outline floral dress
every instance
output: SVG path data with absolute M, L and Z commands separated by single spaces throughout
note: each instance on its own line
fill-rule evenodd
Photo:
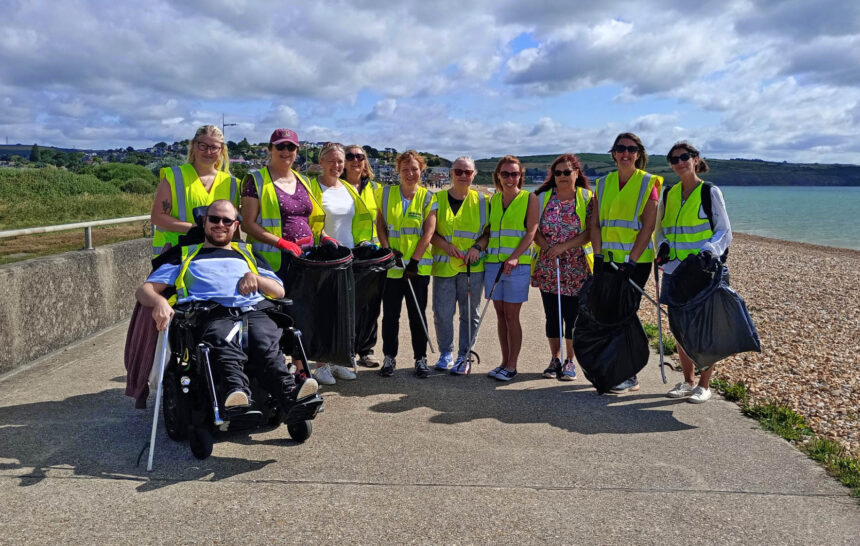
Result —
M 540 219 L 538 230 L 550 246 L 568 241 L 583 231 L 576 209 L 576 199 L 560 201 L 554 191 Z M 561 294 L 568 296 L 577 296 L 582 285 L 590 275 L 584 252 L 582 247 L 575 247 L 559 255 L 559 265 L 561 276 Z M 532 277 L 531 285 L 546 293 L 557 294 L 556 267 L 555 259 L 546 257 L 545 252 L 541 252 Z M 586 206 L 586 215 L 591 216 L 593 200 Z

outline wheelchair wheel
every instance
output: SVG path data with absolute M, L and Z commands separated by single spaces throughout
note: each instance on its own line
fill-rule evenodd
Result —
M 312 422 L 308 420 L 300 422 L 287 424 L 287 428 L 291 438 L 297 442 L 302 443 L 306 441 L 312 434 Z
M 206 427 L 196 427 L 193 431 L 190 438 L 190 447 L 193 455 L 198 459 L 206 459 L 211 455 L 214 441 L 211 432 Z
M 165 425 L 168 435 L 172 440 L 180 442 L 186 440 L 188 436 L 189 419 L 184 406 L 176 374 L 171 370 L 166 370 L 162 384 L 163 390 L 163 396 L 162 403 Z

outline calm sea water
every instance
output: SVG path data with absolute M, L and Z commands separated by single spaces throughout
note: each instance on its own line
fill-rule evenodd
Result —
M 798 187 L 776 186 L 766 187 L 726 186 L 721 188 L 726 201 L 726 205 L 733 231 L 780 239 L 860 250 L 860 187 Z

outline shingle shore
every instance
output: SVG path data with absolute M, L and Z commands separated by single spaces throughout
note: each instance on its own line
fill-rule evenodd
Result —
M 860 251 L 798 243 L 736 233 L 728 259 L 732 286 L 745 300 L 758 330 L 762 344 L 762 354 L 748 353 L 735 356 L 718 363 L 715 376 L 731 382 L 744 382 L 754 403 L 770 399 L 783 402 L 805 417 L 816 434 L 840 441 L 855 457 L 860 455 Z M 653 306 L 643 299 L 641 315 L 643 321 L 656 322 Z M 654 294 L 653 278 L 649 283 L 649 293 Z

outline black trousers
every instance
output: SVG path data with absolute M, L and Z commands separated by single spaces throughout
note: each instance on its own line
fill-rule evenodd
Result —
M 545 330 L 547 338 L 559 338 L 559 313 L 558 298 L 557 294 L 541 291 L 541 297 L 545 314 Z M 564 329 L 564 337 L 567 339 L 573 339 L 573 329 L 578 313 L 579 300 L 578 296 L 561 295 L 561 311 Z
M 357 334 L 356 341 L 355 353 L 360 356 L 364 356 L 372 354 L 378 338 L 378 322 L 381 311 L 383 298 L 379 297 L 371 300 L 363 311 L 356 308 L 356 321 L 362 320 L 362 325 L 356 325 Z M 360 339 L 358 332 L 363 334 Z M 385 279 L 386 283 L 389 280 Z
M 383 314 L 382 323 L 383 355 L 395 357 L 398 353 L 399 341 L 399 323 L 403 300 L 406 300 L 407 311 L 414 359 L 426 358 L 427 340 L 421 321 L 422 316 L 426 322 L 426 309 L 430 276 L 419 276 L 412 279 L 411 283 L 418 301 L 418 308 L 405 278 L 394 279 L 387 278 L 382 300 Z
M 287 369 L 279 344 L 283 330 L 263 311 L 253 311 L 243 314 L 236 309 L 226 309 L 223 315 L 213 319 L 203 326 L 198 339 L 210 346 L 210 362 L 215 380 L 222 398 L 227 394 L 236 390 L 242 390 L 250 396 L 249 377 L 256 377 L 262 387 L 280 402 L 287 399 L 295 386 L 295 378 Z M 237 323 L 241 323 L 247 318 L 247 329 L 242 337 L 237 333 L 229 341 L 226 339 Z

